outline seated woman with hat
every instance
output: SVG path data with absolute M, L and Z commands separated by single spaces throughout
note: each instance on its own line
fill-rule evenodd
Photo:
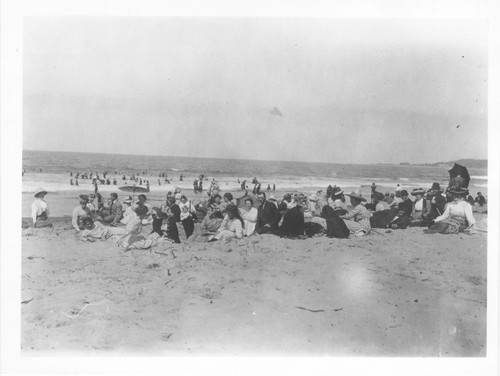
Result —
M 348 211 L 348 207 L 346 203 L 345 204 L 345 199 L 343 191 L 340 187 L 335 186 L 328 190 L 327 197 L 328 205 L 334 209 L 338 215 L 345 215 Z
M 448 204 L 442 215 L 437 217 L 431 224 L 428 230 L 425 230 L 426 233 L 456 234 L 460 232 L 466 232 L 471 231 L 476 222 L 472 211 L 472 207 L 465 199 L 469 192 L 467 188 L 451 188 L 449 191 L 453 201 Z
M 391 227 L 394 229 L 406 229 L 411 221 L 411 215 L 413 208 L 413 203 L 409 197 L 409 193 L 405 190 L 401 190 L 400 193 L 402 201 L 397 204 L 397 213 L 395 219 L 391 223 Z
M 235 205 L 228 205 L 226 208 L 226 214 L 216 235 L 210 237 L 209 240 L 210 242 L 218 240 L 229 240 L 235 238 L 242 238 L 244 235 L 244 220 L 240 215 L 238 209 Z
M 34 194 L 35 200 L 31 205 L 31 209 L 32 227 L 35 228 L 52 227 L 53 225 L 49 219 L 49 211 L 48 206 L 44 198 L 48 192 L 42 188 L 37 188 Z
M 361 203 L 367 200 L 360 195 L 354 192 L 350 192 L 352 193 L 346 195 L 350 197 L 350 201 L 352 206 L 354 206 L 353 210 L 347 214 L 339 216 L 343 220 L 350 232 L 356 236 L 363 236 L 369 234 L 371 231 L 371 227 L 370 220 L 371 214 Z
M 411 227 L 418 226 L 423 226 L 428 225 L 427 219 L 430 213 L 430 204 L 426 198 L 425 199 L 426 193 L 423 188 L 417 188 L 411 191 L 411 195 L 416 197 L 413 204 L 411 216 L 412 218 L 410 225 Z

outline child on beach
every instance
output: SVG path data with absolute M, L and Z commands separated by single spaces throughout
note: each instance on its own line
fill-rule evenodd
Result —
M 94 242 L 97 240 L 106 240 L 110 238 L 113 234 L 110 228 L 105 226 L 98 222 L 94 222 L 91 217 L 83 218 L 81 222 L 84 229 L 79 234 L 79 239 L 83 241 L 87 241 Z

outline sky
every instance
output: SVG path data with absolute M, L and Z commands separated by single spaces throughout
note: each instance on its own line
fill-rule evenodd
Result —
M 467 158 L 487 159 L 488 27 L 486 21 L 457 19 L 407 19 L 187 17 L 25 17 L 23 32 L 23 150 L 41 150 L 301 161 L 343 163 L 429 163 Z

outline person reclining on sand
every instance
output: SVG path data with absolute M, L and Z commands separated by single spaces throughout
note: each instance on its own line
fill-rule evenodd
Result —
M 94 242 L 97 240 L 106 240 L 117 234 L 112 231 L 116 228 L 107 227 L 100 223 L 96 221 L 96 222 L 90 217 L 84 217 L 81 222 L 84 228 L 79 234 L 79 239 L 83 241 L 87 241 Z

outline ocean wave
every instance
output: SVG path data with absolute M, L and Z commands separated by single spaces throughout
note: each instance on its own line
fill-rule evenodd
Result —
M 471 176 L 472 179 L 483 180 L 488 180 L 488 176 L 473 176 L 475 175 Z

